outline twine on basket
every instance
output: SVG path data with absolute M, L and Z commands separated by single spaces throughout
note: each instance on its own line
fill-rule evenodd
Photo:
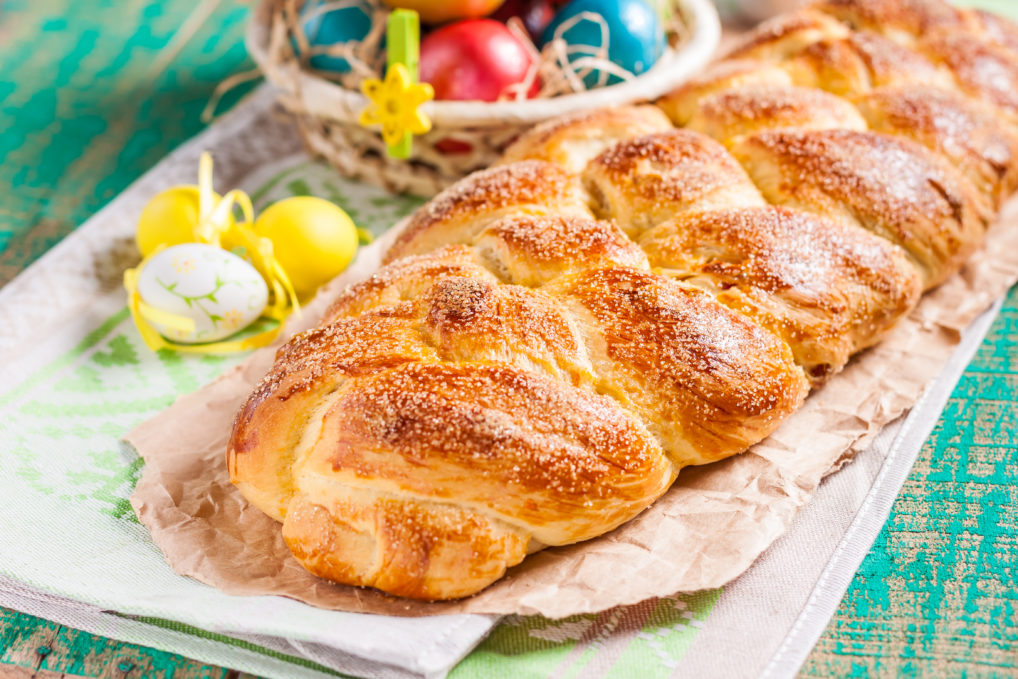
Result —
M 312 71 L 326 79 L 338 82 L 348 89 L 359 90 L 364 79 L 384 76 L 386 58 L 382 43 L 390 11 L 382 5 L 366 0 L 330 0 L 315 6 L 309 11 L 302 12 L 300 5 L 305 4 L 300 0 L 286 0 L 282 14 L 288 35 L 297 43 L 297 53 L 292 56 L 299 59 L 302 67 Z M 364 39 L 329 45 L 312 46 L 305 29 L 315 19 L 331 12 L 346 9 L 360 9 L 370 19 L 371 27 Z M 310 63 L 314 56 L 325 56 L 344 59 L 350 66 L 349 72 L 341 73 L 329 70 L 316 70 Z
M 607 22 L 602 16 L 591 12 L 582 12 L 567 20 L 557 27 L 551 41 L 541 50 L 537 49 L 519 18 L 513 17 L 507 23 L 508 28 L 527 49 L 533 62 L 525 78 L 520 82 L 506 88 L 501 99 L 518 101 L 526 99 L 536 79 L 541 84 L 535 98 L 549 98 L 565 94 L 587 91 L 585 79 L 588 74 L 598 71 L 597 88 L 606 85 L 610 76 L 615 75 L 625 82 L 638 76 L 610 61 L 608 57 L 610 46 L 610 35 Z M 597 25 L 600 32 L 600 42 L 598 46 L 584 45 L 569 45 L 564 38 L 564 34 L 583 21 L 589 21 Z M 586 55 L 579 58 L 572 58 L 577 54 Z

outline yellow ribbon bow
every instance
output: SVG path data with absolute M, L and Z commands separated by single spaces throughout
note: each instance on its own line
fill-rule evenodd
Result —
M 240 339 L 220 341 L 202 344 L 187 344 L 170 341 L 152 327 L 152 321 L 183 333 L 194 332 L 195 322 L 190 318 L 155 308 L 145 303 L 138 292 L 138 279 L 142 270 L 154 256 L 165 249 L 165 245 L 156 248 L 136 267 L 125 271 L 123 282 L 128 295 L 128 308 L 145 344 L 153 351 L 165 348 L 192 353 L 232 353 L 268 345 L 277 337 L 290 313 L 300 310 L 299 300 L 287 274 L 274 256 L 272 243 L 268 238 L 257 235 L 253 230 L 254 212 L 250 196 L 235 188 L 218 200 L 213 190 L 212 157 L 206 152 L 201 155 L 199 166 L 199 218 L 194 227 L 195 242 L 222 247 L 223 239 L 243 250 L 243 255 L 266 281 L 270 292 L 270 302 L 260 316 L 276 322 L 274 327 Z M 230 220 L 234 207 L 238 205 L 243 215 L 243 221 Z

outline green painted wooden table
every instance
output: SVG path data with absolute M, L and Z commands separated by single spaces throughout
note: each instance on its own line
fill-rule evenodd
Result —
M 7 0 L 0 15 L 0 282 L 7 282 L 172 149 L 202 129 L 200 114 L 218 81 L 251 67 L 241 43 L 249 8 L 235 0 L 110 0 L 79 3 L 72 0 Z M 1018 291 L 1013 289 L 1003 310 L 957 388 L 894 507 L 893 513 L 801 673 L 806 676 L 1018 676 L 1018 323 Z M 0 608 L 0 676 L 99 676 L 222 677 L 236 673 L 161 651 L 108 640 Z M 1018 2 L 982 0 L 979 4 L 1018 16 Z M 490 665 L 498 676 L 513 676 L 513 660 L 507 657 Z M 476 655 L 491 659 L 500 649 L 487 644 Z M 224 107 L 236 101 L 242 90 L 227 96 Z

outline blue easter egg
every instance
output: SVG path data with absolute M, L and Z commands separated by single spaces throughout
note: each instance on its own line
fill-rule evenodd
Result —
M 301 14 L 307 17 L 302 26 L 311 47 L 325 47 L 348 42 L 364 40 L 372 28 L 371 15 L 366 7 L 358 4 L 324 11 L 316 11 L 323 3 L 306 3 Z M 309 63 L 314 69 L 342 73 L 348 72 L 351 68 L 347 59 L 341 57 L 318 54 L 310 58 Z M 294 49 L 298 49 L 295 40 Z
M 551 41 L 562 24 L 579 14 L 587 12 L 599 15 L 604 19 L 608 29 L 608 59 L 635 75 L 645 73 L 661 56 L 665 48 L 665 37 L 660 18 L 655 10 L 643 0 L 572 0 L 559 11 L 542 35 L 542 44 Z M 592 49 L 583 51 L 570 57 L 571 61 L 594 54 L 595 50 L 603 45 L 601 29 L 597 22 L 583 18 L 560 36 L 571 46 L 589 45 Z M 595 70 L 584 78 L 587 88 L 597 86 L 601 73 Z M 612 84 L 622 81 L 616 76 L 611 76 L 605 84 Z

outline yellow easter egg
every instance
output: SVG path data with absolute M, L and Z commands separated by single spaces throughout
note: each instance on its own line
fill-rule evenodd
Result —
M 273 244 L 273 251 L 279 263 L 287 273 L 295 289 L 300 296 L 308 295 L 343 271 L 354 258 L 358 244 L 356 227 L 348 215 L 339 207 L 324 199 L 308 196 L 300 196 L 282 200 L 270 206 L 256 220 L 254 230 L 259 235 L 269 238 Z
M 171 246 L 184 243 L 195 242 L 194 229 L 199 219 L 199 191 L 197 186 L 182 185 L 171 188 L 155 196 L 144 208 L 139 218 L 136 234 L 136 243 L 142 256 L 149 256 L 159 245 Z M 217 201 L 221 198 L 218 194 L 214 194 Z M 231 215 L 230 220 L 232 225 L 233 219 Z

